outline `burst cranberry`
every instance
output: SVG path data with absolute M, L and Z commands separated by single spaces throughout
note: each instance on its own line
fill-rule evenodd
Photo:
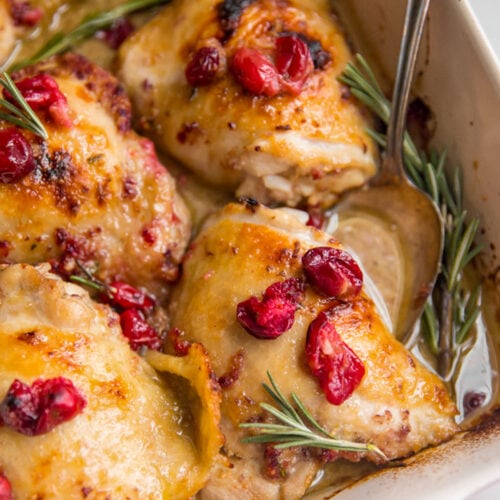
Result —
M 112 304 L 126 309 L 132 308 L 143 309 L 149 309 L 154 307 L 155 303 L 154 299 L 142 291 L 124 282 L 117 281 L 110 284 L 107 291 L 107 296 Z
M 59 88 L 58 84 L 51 76 L 44 74 L 39 74 L 32 77 L 28 77 L 15 82 L 17 87 L 27 102 L 33 110 L 48 114 L 56 124 L 61 126 L 70 127 L 72 123 L 69 113 L 68 103 L 66 98 Z M 6 99 L 15 104 L 13 97 L 4 89 L 4 95 Z
M 309 49 L 306 43 L 297 36 L 281 36 L 276 39 L 275 65 L 278 72 L 283 77 L 282 84 L 283 89 L 294 95 L 298 95 L 301 91 L 307 79 L 314 69 L 313 63 Z
M 24 136 L 14 127 L 0 130 L 0 182 L 5 184 L 17 182 L 29 174 L 36 166 L 31 146 Z
M 329 247 L 315 247 L 306 252 L 302 259 L 302 262 L 307 279 L 318 291 L 327 296 L 342 299 L 348 299 L 356 297 L 361 291 L 363 282 L 363 274 L 355 260 L 345 251 L 340 249 Z
M 8 480 L 4 475 L 0 473 L 0 500 L 13 500 L 12 488 L 9 481 Z
M 318 378 L 320 385 L 330 404 L 339 405 L 349 398 L 361 381 L 365 372 L 364 365 L 358 357 L 341 338 L 325 312 L 321 312 L 311 324 L 308 330 L 305 352 L 307 361 L 313 375 Z
M 260 95 L 273 96 L 279 93 L 281 88 L 279 75 L 273 63 L 265 57 L 262 53 L 255 49 L 247 48 L 238 48 L 234 55 L 231 66 L 231 70 L 235 78 L 242 87 L 249 92 L 255 95 Z
M 275 283 L 268 287 L 264 293 L 262 300 L 258 300 L 255 295 L 237 305 L 237 319 L 243 328 L 249 333 L 255 337 L 262 339 L 272 339 L 276 338 L 292 327 L 294 320 L 294 315 L 299 302 L 303 295 L 303 290 L 304 286 L 303 282 L 296 278 L 291 278 L 281 282 Z
M 135 351 L 137 351 L 143 347 L 147 347 L 154 350 L 158 350 L 161 346 L 161 341 L 157 331 L 148 324 L 142 312 L 136 309 L 128 309 L 120 314 L 120 322 L 123 334 L 128 340 L 131 348 Z
M 112 24 L 107 30 L 99 31 L 95 34 L 97 38 L 105 41 L 110 48 L 115 50 L 119 48 L 126 39 L 132 34 L 134 30 L 134 26 L 125 18 L 120 18 L 115 21 Z
M 62 377 L 44 380 L 39 380 L 35 381 L 32 387 L 34 392 L 38 392 L 39 398 L 39 416 L 35 432 L 36 435 L 47 433 L 59 424 L 70 420 L 80 413 L 86 405 L 86 400 L 70 380 Z
M 0 422 L 5 425 L 21 433 L 28 435 L 34 435 L 37 422 L 39 415 L 39 402 L 37 393 L 33 391 L 31 387 L 19 380 L 15 379 L 11 385 L 4 399 L 0 404 Z
M 39 22 L 43 15 L 42 10 L 38 7 L 33 7 L 29 1 L 15 0 L 10 0 L 10 6 L 12 18 L 15 25 L 20 26 L 34 26 Z
M 220 66 L 220 55 L 218 49 L 214 47 L 202 47 L 195 53 L 186 68 L 185 73 L 186 78 L 189 84 L 194 87 L 208 85 L 214 81 Z
M 58 425 L 71 419 L 81 412 L 86 405 L 86 400 L 70 380 L 60 377 L 44 380 L 38 379 L 30 386 L 16 379 L 11 385 L 4 399 L 0 405 L 0 422 L 22 434 L 30 436 L 43 434 L 48 432 Z

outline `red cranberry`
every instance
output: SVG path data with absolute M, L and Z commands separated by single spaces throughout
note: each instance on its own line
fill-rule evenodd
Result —
M 231 66 L 231 70 L 235 78 L 244 89 L 255 95 L 260 95 L 273 96 L 279 93 L 281 89 L 279 75 L 274 64 L 265 57 L 262 53 L 255 49 L 247 48 L 238 48 L 234 55 Z
M 16 182 L 26 177 L 29 173 L 33 171 L 36 165 L 33 154 L 33 151 L 30 144 L 24 136 L 16 128 L 12 127 L 0 130 L 0 183 L 6 184 Z
M 313 63 L 309 49 L 307 45 L 303 40 L 296 36 L 281 36 L 276 39 L 276 48 L 275 59 L 276 69 L 283 78 L 282 83 L 282 88 L 294 95 L 298 95 L 301 91 L 307 79 L 314 69 Z
M 237 309 L 237 319 L 243 328 L 254 337 L 262 339 L 273 339 L 278 337 L 293 326 L 294 319 L 294 315 L 299 302 L 303 295 L 304 285 L 302 281 L 296 278 L 291 278 L 281 282 L 275 283 L 268 287 L 264 293 L 262 300 L 260 301 L 254 296 L 238 304 Z
M 195 53 L 186 68 L 185 73 L 186 78 L 189 84 L 194 87 L 208 85 L 214 81 L 220 66 L 220 55 L 218 49 L 214 47 L 202 47 Z
M 107 289 L 107 297 L 113 305 L 127 309 L 131 308 L 144 309 L 151 309 L 155 304 L 154 299 L 142 291 L 124 282 L 117 281 L 112 283 L 111 283 Z
M 302 262 L 307 279 L 311 285 L 324 295 L 341 299 L 350 299 L 356 297 L 361 292 L 363 281 L 363 274 L 355 260 L 345 251 L 340 249 L 329 247 L 315 247 L 306 252 L 302 258 Z
M 39 415 L 39 404 L 38 395 L 34 392 L 30 386 L 24 383 L 19 380 L 15 379 L 12 383 L 4 399 L 0 404 L 0 422 L 5 425 L 21 433 L 28 435 L 34 435 L 37 422 Z
M 32 77 L 28 77 L 15 82 L 17 87 L 27 102 L 34 111 L 47 112 L 57 125 L 71 127 L 72 123 L 69 113 L 69 109 L 66 97 L 61 91 L 55 79 L 48 75 L 44 74 L 39 74 Z M 15 104 L 13 97 L 4 89 L 4 95 L 6 99 Z
M 40 412 L 35 432 L 37 436 L 48 432 L 58 425 L 71 419 L 81 412 L 86 405 L 86 400 L 74 385 L 72 381 L 62 377 L 44 380 L 39 380 L 35 381 L 32 387 L 34 392 L 37 391 L 39 395 L 39 404 Z
M 81 412 L 86 405 L 86 400 L 70 380 L 60 377 L 44 380 L 38 379 L 30 386 L 16 379 L 11 385 L 4 399 L 0 404 L 0 422 L 5 425 L 24 435 L 32 436 L 47 433 L 58 425 L 71 419 Z
M 29 1 L 15 0 L 10 0 L 10 6 L 12 18 L 16 26 L 35 26 L 41 19 L 43 15 L 42 10 L 38 7 L 33 7 Z
M 321 312 L 315 320 L 310 324 L 307 335 L 305 352 L 307 361 L 313 375 L 319 379 L 320 386 L 331 404 L 339 405 L 349 398 L 361 381 L 365 372 L 364 365 L 358 357 L 341 338 L 325 312 Z
M 12 488 L 9 481 L 8 480 L 4 475 L 0 473 L 0 500 L 13 500 L 13 497 Z
M 308 212 L 309 217 L 306 225 L 319 229 L 322 229 L 325 223 L 325 215 L 322 209 L 318 206 L 309 207 Z
M 128 309 L 120 314 L 120 322 L 123 334 L 128 340 L 131 348 L 135 351 L 137 351 L 143 347 L 148 347 L 149 349 L 158 350 L 161 346 L 161 341 L 157 331 L 148 324 L 142 312 L 136 309 Z
M 113 22 L 111 26 L 107 29 L 96 33 L 96 37 L 106 42 L 108 46 L 112 49 L 117 50 L 122 44 L 134 31 L 134 26 L 125 18 L 120 18 Z

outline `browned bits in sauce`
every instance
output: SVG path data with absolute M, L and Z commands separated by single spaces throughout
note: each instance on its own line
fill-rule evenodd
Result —
M 231 387 L 239 378 L 242 369 L 244 364 L 244 350 L 239 350 L 232 358 L 231 362 L 231 366 L 228 372 L 227 372 L 218 378 L 219 385 L 224 389 Z
M 201 132 L 198 122 L 192 122 L 190 123 L 186 123 L 182 125 L 181 129 L 178 133 L 177 136 L 178 141 L 182 144 L 188 143 L 192 144 L 195 140 L 195 136 Z

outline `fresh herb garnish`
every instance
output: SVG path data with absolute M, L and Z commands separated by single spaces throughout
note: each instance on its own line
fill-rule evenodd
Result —
M 269 404 L 261 402 L 260 406 L 278 420 L 281 424 L 265 423 L 242 423 L 239 427 L 257 429 L 261 432 L 256 435 L 243 438 L 242 443 L 272 443 L 277 450 L 291 447 L 310 447 L 351 452 L 374 452 L 384 459 L 388 460 L 382 451 L 376 446 L 372 444 L 365 444 L 337 439 L 331 436 L 313 417 L 296 394 L 292 392 L 291 397 L 297 409 L 285 397 L 269 372 L 267 372 L 272 388 L 265 383 L 261 384 L 277 404 L 278 408 Z
M 67 33 L 61 32 L 56 33 L 42 48 L 31 57 L 14 64 L 10 69 L 13 71 L 38 62 L 56 54 L 64 52 L 68 50 L 80 42 L 93 35 L 98 31 L 107 28 L 119 19 L 129 14 L 139 11 L 168 3 L 169 0 L 130 0 L 108 11 L 102 11 L 88 15 L 83 20 L 81 24 L 71 31 Z
M 27 102 L 13 81 L 7 73 L 4 72 L 0 74 L 0 86 L 4 88 L 12 97 L 16 104 L 14 104 L 0 97 L 0 119 L 30 131 L 33 133 L 46 140 L 48 136 L 47 132 L 44 126 Z
M 467 222 L 467 212 L 463 206 L 462 179 L 461 169 L 456 167 L 451 177 L 445 171 L 446 152 L 439 154 L 433 150 L 429 155 L 419 152 L 407 131 L 404 140 L 404 158 L 406 171 L 415 185 L 430 195 L 440 209 L 445 227 L 445 239 L 441 270 L 438 276 L 436 286 L 425 307 L 421 323 L 422 332 L 429 347 L 438 360 L 438 370 L 443 377 L 447 377 L 450 371 L 452 358 L 456 350 L 465 340 L 479 314 L 479 288 L 469 293 L 462 283 L 464 269 L 481 250 L 481 246 L 473 243 L 479 224 L 479 218 L 472 218 Z M 351 93 L 387 124 L 390 116 L 391 103 L 385 96 L 368 64 L 362 56 L 356 55 L 355 64 L 348 64 L 339 80 L 349 86 Z M 370 129 L 370 134 L 383 149 L 386 144 L 385 136 Z

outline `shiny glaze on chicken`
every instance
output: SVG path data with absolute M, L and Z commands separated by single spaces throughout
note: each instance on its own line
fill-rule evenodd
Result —
M 216 374 L 220 377 L 231 372 L 236 356 L 242 357 L 232 384 L 223 389 L 222 426 L 226 441 L 224 449 L 234 467 L 218 469 L 212 477 L 206 491 L 208 498 L 217 498 L 225 488 L 232 493 L 224 498 L 298 498 L 304 492 L 321 464 L 321 457 L 303 450 L 285 451 L 277 456 L 275 465 L 284 475 L 265 480 L 270 465 L 263 446 L 242 444 L 240 440 L 249 431 L 237 428 L 240 423 L 265 419 L 258 402 L 271 400 L 260 384 L 267 381 L 268 369 L 285 395 L 295 392 L 322 426 L 338 438 L 376 444 L 389 459 L 401 458 L 449 438 L 458 430 L 454 420 L 456 409 L 440 379 L 425 368 L 391 335 L 366 292 L 354 300 L 340 301 L 325 298 L 311 289 L 306 289 L 305 298 L 295 313 L 295 321 L 290 330 L 273 340 L 260 340 L 248 334 L 236 320 L 237 304 L 251 296 L 260 297 L 268 285 L 292 277 L 303 279 L 301 257 L 309 248 L 340 245 L 328 235 L 304 225 L 293 215 L 253 204 L 227 206 L 219 217 L 214 218 L 193 242 L 184 262 L 182 278 L 174 294 L 170 309 L 172 324 L 184 332 L 186 339 L 203 343 L 210 354 Z M 366 372 L 359 386 L 346 401 L 337 406 L 329 403 L 307 366 L 304 352 L 308 327 L 323 309 L 331 312 L 338 333 L 363 362 Z M 343 457 L 356 462 L 365 456 L 359 453 L 334 453 L 331 458 Z M 379 461 L 377 455 L 369 454 L 364 458 Z M 236 494 L 237 484 L 242 484 L 242 491 Z
M 190 234 L 190 217 L 184 202 L 177 193 L 174 180 L 156 156 L 153 144 L 130 129 L 130 103 L 117 80 L 81 56 L 67 53 L 12 75 L 18 80 L 41 72 L 53 76 L 67 99 L 72 126 L 68 127 L 58 125 L 45 116 L 41 117 L 48 131 L 49 139 L 44 141 L 24 131 L 34 150 L 36 169 L 20 182 L 0 185 L 0 240 L 2 244 L 2 263 L 20 262 L 35 263 L 53 260 L 58 270 L 66 276 L 77 270 L 76 262 L 96 271 L 96 276 L 105 281 L 120 279 L 145 288 L 160 298 L 167 296 L 168 283 L 176 279 L 178 266 Z
M 352 56 L 343 35 L 332 16 L 327 2 L 321 0 L 296 1 L 260 0 L 245 2 L 196 1 L 175 0 L 123 44 L 119 53 L 119 75 L 131 97 L 139 127 L 156 140 L 158 144 L 209 183 L 264 202 L 278 202 L 290 205 L 302 203 L 328 205 L 345 189 L 363 184 L 375 171 L 375 146 L 365 131 L 369 122 L 337 79 Z M 251 94 L 239 85 L 229 69 L 236 51 L 242 47 L 257 49 L 271 59 L 276 39 L 286 33 L 304 38 L 324 54 L 298 95 L 280 94 L 270 97 Z M 186 66 L 196 52 L 205 47 L 214 48 L 220 55 L 220 67 L 213 83 L 193 88 L 186 79 Z
M 101 499 L 107 498 L 139 500 L 164 498 L 181 499 L 194 494 L 204 483 L 221 443 L 218 427 L 219 393 L 212 379 L 207 358 L 200 346 L 194 346 L 186 358 L 177 358 L 159 354 L 161 361 L 175 377 L 186 378 L 197 389 L 180 394 L 167 380 L 162 380 L 146 361 L 131 350 L 121 333 L 117 316 L 106 306 L 95 304 L 83 289 L 73 284 L 66 283 L 48 271 L 48 266 L 36 268 L 18 264 L 0 269 L 0 348 L 3 354 L 0 363 L 0 396 L 2 400 L 14 378 L 30 384 L 37 379 L 49 379 L 62 376 L 72 381 L 85 397 L 86 406 L 79 415 L 44 434 L 32 436 L 24 435 L 7 426 L 0 425 L 0 473 L 9 480 L 16 499 L 41 498 L 46 500 Z M 190 412 L 191 404 L 193 409 L 204 408 L 193 418 Z

